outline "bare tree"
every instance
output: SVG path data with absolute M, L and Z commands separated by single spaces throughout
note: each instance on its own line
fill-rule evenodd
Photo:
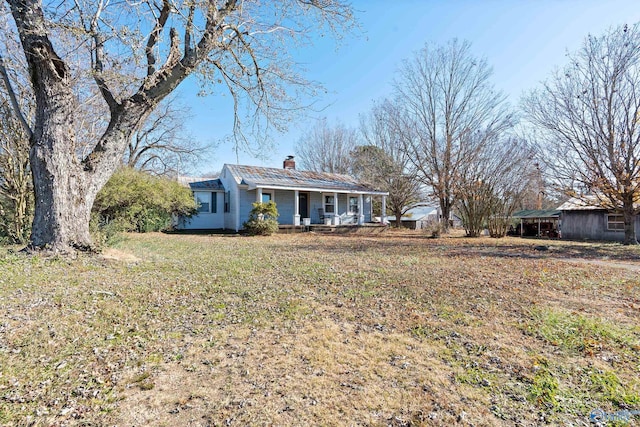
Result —
M 185 127 L 185 120 L 189 113 L 189 108 L 179 105 L 175 99 L 169 99 L 162 102 L 151 114 L 142 128 L 135 132 L 130 141 L 124 155 L 124 162 L 127 166 L 159 175 L 175 176 L 183 172 L 188 167 L 197 163 L 206 154 L 210 147 L 194 140 Z
M 457 181 L 469 158 L 489 141 L 497 138 L 506 130 L 513 126 L 513 118 L 507 107 L 504 96 L 493 88 L 490 82 L 492 71 L 485 60 L 476 58 L 471 54 L 469 43 L 453 40 L 444 46 L 438 47 L 427 45 L 411 59 L 404 62 L 395 83 L 395 87 L 398 103 L 402 108 L 398 116 L 401 127 L 407 131 L 403 134 L 405 147 L 421 181 L 433 191 L 433 196 L 439 200 L 443 223 L 443 231 L 447 232 L 449 225 L 448 220 L 455 201 Z
M 0 235 L 15 243 L 25 243 L 28 237 L 33 209 L 33 189 L 29 164 L 29 139 L 24 130 L 24 125 L 33 115 L 33 103 L 28 94 L 28 81 L 25 76 L 18 71 L 26 68 L 23 60 L 15 54 L 19 51 L 19 40 L 9 39 L 4 43 L 7 48 L 6 56 L 0 50 Z M 0 28 L 7 28 L 8 16 L 1 15 L 0 20 Z M 13 79 L 15 91 L 5 90 Z M 17 109 L 24 111 L 26 115 L 20 116 L 14 115 Z M 21 124 L 20 119 L 26 122 Z
M 492 237 L 502 237 L 506 234 L 513 213 L 521 203 L 536 177 L 536 164 L 534 160 L 534 150 L 524 141 L 510 138 L 487 141 L 480 151 L 474 152 L 467 160 L 465 168 L 461 169 L 456 187 L 456 208 L 459 213 L 468 236 L 473 237 L 478 237 L 483 229 L 488 228 Z
M 12 110 L 7 101 L 0 98 L 0 235 L 8 238 L 10 242 L 21 243 L 26 242 L 30 226 L 33 198 L 33 191 L 29 166 L 29 142 L 20 124 L 12 114 Z
M 640 209 L 640 123 L 639 119 L 640 103 L 640 24 L 609 29 L 603 36 L 587 36 L 581 49 L 569 56 L 569 64 L 557 72 L 539 89 L 529 94 L 522 102 L 532 123 L 542 131 L 547 151 L 548 166 L 556 181 L 569 195 L 594 198 L 604 207 L 621 211 L 624 218 L 624 244 L 637 244 L 635 218 Z
M 119 165 L 130 140 L 156 106 L 190 75 L 199 74 L 208 85 L 225 87 L 235 102 L 235 130 L 242 140 L 244 124 L 253 132 L 273 127 L 284 128 L 289 118 L 285 113 L 294 110 L 301 95 L 295 92 L 308 90 L 307 83 L 293 72 L 293 65 L 287 54 L 288 43 L 309 36 L 313 26 L 333 31 L 351 23 L 351 9 L 341 0 L 310 1 L 302 0 L 285 0 L 275 3 L 259 1 L 215 0 L 204 2 L 173 2 L 169 0 L 126 2 L 64 0 L 44 3 L 40 0 L 5 0 L 15 23 L 2 33 L 5 38 L 19 38 L 26 58 L 35 107 L 33 123 L 24 119 L 25 114 L 13 104 L 30 140 L 30 160 L 36 199 L 30 246 L 60 252 L 92 248 L 89 226 L 90 211 L 97 193 Z M 80 155 L 76 124 L 88 113 L 81 108 L 82 100 L 96 92 L 100 94 L 105 110 L 106 126 L 89 141 L 83 141 L 91 150 L 85 155 Z M 85 93 L 80 83 L 92 79 L 94 91 Z M 8 83 L 8 93 L 14 91 Z
M 320 172 L 347 174 L 351 173 L 351 153 L 359 143 L 359 136 L 356 130 L 339 123 L 332 127 L 327 123 L 327 119 L 323 118 L 318 121 L 316 125 L 301 137 L 296 148 L 296 154 L 303 169 Z
M 420 182 L 417 177 L 409 157 L 402 144 L 402 128 L 398 127 L 395 118 L 397 114 L 397 107 L 387 99 L 374 104 L 368 115 L 361 117 L 361 132 L 368 145 L 356 147 L 353 153 L 353 174 L 389 193 L 387 200 L 387 206 L 389 210 L 395 217 L 396 226 L 401 227 L 402 217 L 410 208 L 423 199 Z

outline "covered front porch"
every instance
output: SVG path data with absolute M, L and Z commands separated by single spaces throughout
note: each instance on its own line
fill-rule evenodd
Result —
M 513 218 L 520 221 L 511 234 L 522 237 L 535 237 L 558 238 L 560 235 L 560 210 L 551 209 L 549 210 L 522 210 L 514 213 Z
M 373 222 L 372 203 L 374 197 L 381 198 L 382 212 L 386 211 L 386 199 L 387 193 L 379 192 L 341 191 L 333 191 L 329 189 L 291 188 L 283 188 L 263 185 L 265 186 L 256 186 L 253 190 L 249 188 L 248 194 L 254 193 L 255 197 L 254 201 L 264 202 L 275 201 L 279 214 L 278 221 L 280 225 L 304 226 L 319 225 L 334 226 L 357 225 L 361 226 Z M 384 214 L 380 222 L 384 223 Z

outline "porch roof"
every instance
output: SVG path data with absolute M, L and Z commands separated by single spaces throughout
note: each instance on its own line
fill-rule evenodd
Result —
M 388 195 L 388 193 L 377 189 L 367 184 L 360 182 L 353 177 L 347 175 L 289 169 L 284 169 L 226 164 L 225 166 L 232 174 L 239 184 L 246 185 L 251 189 L 260 188 L 270 188 L 290 190 L 298 190 L 355 193 L 379 195 Z

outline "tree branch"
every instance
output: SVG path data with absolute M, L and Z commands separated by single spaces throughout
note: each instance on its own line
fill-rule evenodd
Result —
M 216 8 L 214 2 L 209 2 L 206 15 L 206 22 L 202 37 L 199 40 L 195 49 L 190 48 L 184 52 L 181 59 L 176 60 L 179 53 L 177 32 L 172 29 L 171 34 L 171 45 L 169 57 L 163 67 L 147 78 L 136 94 L 129 98 L 135 102 L 145 101 L 154 104 L 160 101 L 167 95 L 195 69 L 209 54 L 215 45 L 216 41 L 216 35 L 225 29 L 223 22 L 236 8 L 237 0 L 227 0 L 222 7 Z
M 19 120 L 27 135 L 28 139 L 31 139 L 33 133 L 21 109 L 16 96 L 15 92 L 11 83 L 9 75 L 4 63 L 4 58 L 0 52 L 0 72 L 11 102 L 12 109 Z
M 193 32 L 195 9 L 195 2 L 192 2 L 190 6 L 186 24 L 185 26 L 184 47 L 185 56 L 193 54 L 192 53 L 191 41 L 193 36 Z
M 163 0 L 163 4 L 158 18 L 156 18 L 156 22 L 154 28 L 149 36 L 145 50 L 147 61 L 147 76 L 153 75 L 156 71 L 155 65 L 157 60 L 154 51 L 163 30 L 170 15 L 171 9 L 171 4 L 169 0 Z
M 98 5 L 96 12 L 91 21 L 89 30 L 94 42 L 94 47 L 92 59 L 93 72 L 94 79 L 98 87 L 110 110 L 113 112 L 118 105 L 118 103 L 103 76 L 104 67 L 103 63 L 104 53 L 104 41 L 98 27 L 98 22 L 104 6 L 104 2 L 101 0 Z

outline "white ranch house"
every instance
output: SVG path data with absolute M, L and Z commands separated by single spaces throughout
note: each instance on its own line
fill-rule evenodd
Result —
M 175 225 L 179 229 L 219 229 L 239 231 L 243 228 L 243 223 L 247 221 L 254 202 L 259 201 L 264 202 L 275 201 L 279 214 L 278 221 L 280 225 L 298 226 L 314 224 L 343 225 L 363 225 L 372 221 L 372 197 L 382 197 L 382 212 L 386 210 L 386 197 L 389 193 L 377 190 L 346 175 L 296 170 L 293 156 L 285 160 L 283 169 L 262 167 L 225 164 L 218 178 L 212 179 L 185 179 L 193 193 L 198 205 L 198 213 L 190 218 L 178 218 Z

